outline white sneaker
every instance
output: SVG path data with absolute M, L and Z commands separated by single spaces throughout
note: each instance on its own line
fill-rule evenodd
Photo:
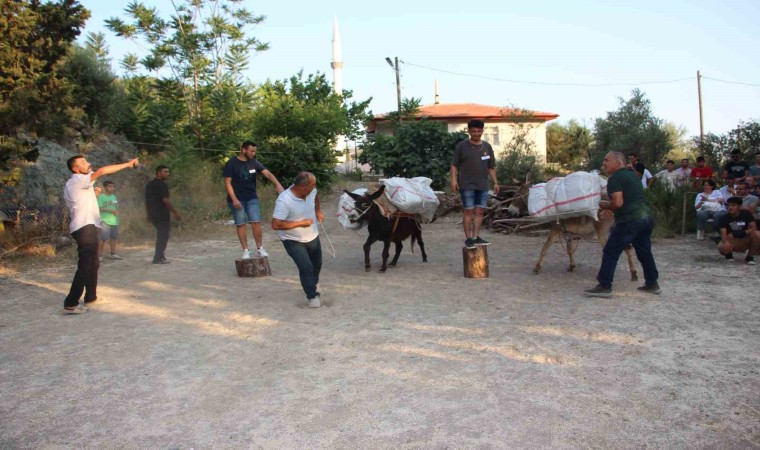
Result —
M 124 259 L 117 254 L 111 254 L 110 259 L 115 260 L 121 260 Z
M 268 257 L 268 253 L 266 251 L 263 246 L 259 248 L 256 253 L 258 257 Z
M 250 259 L 251 257 L 250 253 L 248 249 L 245 249 L 242 256 L 242 259 Z
M 317 296 L 311 299 L 307 299 L 307 306 L 310 308 L 319 308 L 321 305 L 320 297 L 318 294 Z

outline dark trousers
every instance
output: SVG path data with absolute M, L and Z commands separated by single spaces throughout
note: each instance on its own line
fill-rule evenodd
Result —
M 641 264 L 647 286 L 657 284 L 658 278 L 658 273 L 656 265 L 651 249 L 651 236 L 654 226 L 654 219 L 650 217 L 623 223 L 616 223 L 612 228 L 608 239 L 604 247 L 601 266 L 597 278 L 600 286 L 607 288 L 611 288 L 618 260 L 627 245 L 632 245 Z
M 168 244 L 171 226 L 169 221 L 152 221 L 153 226 L 156 228 L 157 232 L 153 262 L 159 262 L 165 258 L 165 251 Z
M 312 241 L 305 243 L 289 240 L 283 240 L 282 242 L 288 254 L 293 260 L 298 267 L 300 280 L 301 284 L 306 296 L 309 300 L 319 295 L 316 289 L 319 279 L 322 263 L 322 251 L 319 236 Z
M 98 251 L 99 253 L 99 231 L 95 225 L 86 225 L 71 234 L 77 244 L 78 256 L 78 266 L 68 294 L 64 302 L 64 307 L 69 308 L 77 307 L 83 292 L 85 293 L 84 302 L 90 302 L 97 299 L 97 287 L 99 264 Z

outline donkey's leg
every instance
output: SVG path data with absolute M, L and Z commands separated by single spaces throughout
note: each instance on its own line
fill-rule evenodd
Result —
M 369 272 L 371 268 L 370 257 L 370 252 L 371 246 L 377 239 L 370 236 L 365 243 L 363 247 L 365 256 L 365 272 Z
M 638 279 L 637 272 L 634 264 L 633 253 L 634 253 L 631 244 L 624 249 L 626 254 L 628 262 L 630 274 L 631 274 L 631 281 L 637 281 Z
M 403 245 L 402 241 L 398 239 L 397 239 L 393 241 L 395 245 L 395 253 L 393 258 L 390 264 L 388 264 L 392 267 L 395 267 L 400 256 Z
M 387 239 L 383 241 L 382 261 L 382 265 L 380 270 L 379 271 L 384 273 L 387 269 L 387 262 L 389 255 L 390 240 L 388 237 Z
M 553 226 L 550 229 L 550 230 L 546 240 L 542 248 L 539 259 L 536 264 L 533 270 L 535 274 L 539 273 L 542 267 L 542 263 L 545 256 L 548 250 L 554 242 L 559 235 L 560 230 L 559 227 Z
M 416 233 L 416 238 L 421 251 L 423 262 L 427 262 L 427 255 L 425 251 L 424 243 L 422 239 L 422 236 L 421 229 L 418 229 Z
M 574 240 L 571 238 L 566 239 L 566 248 L 569 258 L 570 263 L 567 270 L 569 272 L 573 272 L 576 267 L 574 258 L 574 254 L 577 249 L 578 245 L 574 246 L 572 242 Z

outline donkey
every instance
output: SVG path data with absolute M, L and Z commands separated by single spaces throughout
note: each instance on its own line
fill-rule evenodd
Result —
M 390 264 L 391 267 L 395 267 L 403 247 L 402 241 L 411 237 L 412 250 L 416 240 L 422 254 L 423 262 L 427 262 L 427 258 L 422 237 L 420 222 L 414 218 L 398 215 L 387 219 L 374 201 L 383 194 L 385 188 L 384 184 L 373 194 L 364 196 L 345 191 L 350 196 L 354 199 L 358 217 L 350 219 L 353 222 L 366 221 L 368 225 L 369 235 L 363 247 L 365 256 L 365 271 L 369 272 L 371 268 L 370 259 L 370 249 L 372 244 L 377 241 L 382 241 L 384 245 L 382 253 L 382 265 L 379 271 L 384 273 L 387 268 L 387 262 L 389 255 L 389 248 L 392 241 L 395 245 L 395 254 Z
M 603 248 L 608 238 L 609 231 L 614 224 L 614 216 L 595 221 L 587 216 L 560 219 L 551 225 L 547 238 L 542 248 L 540 256 L 533 270 L 535 274 L 539 273 L 542 267 L 544 257 L 552 244 L 561 238 L 565 239 L 565 249 L 569 257 L 570 262 L 567 271 L 572 272 L 576 267 L 574 255 L 578 245 L 573 245 L 574 240 L 596 236 L 599 243 Z M 514 198 L 512 205 L 520 210 L 521 215 L 527 215 L 529 190 L 531 185 L 530 180 L 530 172 L 527 172 L 525 178 Z M 629 244 L 625 249 L 632 281 L 638 280 L 637 272 L 634 264 L 632 248 Z

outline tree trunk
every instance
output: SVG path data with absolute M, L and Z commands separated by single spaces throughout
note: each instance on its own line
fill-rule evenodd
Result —
M 236 259 L 235 262 L 237 273 L 239 277 L 258 277 L 271 275 L 271 271 L 267 257 L 254 257 L 249 259 Z
M 487 247 L 485 246 L 478 246 L 473 249 L 462 248 L 464 273 L 465 278 L 488 278 L 489 274 L 489 269 Z

